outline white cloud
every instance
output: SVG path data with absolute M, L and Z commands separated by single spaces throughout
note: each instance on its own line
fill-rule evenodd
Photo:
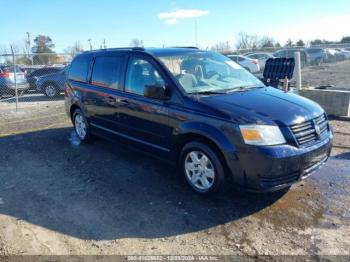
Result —
M 198 17 L 203 16 L 209 14 L 209 11 L 192 9 L 193 10 L 178 9 L 180 10 L 178 10 L 171 12 L 163 12 L 158 14 L 158 18 L 162 20 L 165 20 L 165 23 L 170 24 L 174 24 L 178 23 L 178 20 L 183 19 L 189 19 Z
M 341 16 L 325 16 L 315 21 L 310 23 L 296 24 L 286 28 L 281 28 L 270 34 L 283 44 L 290 37 L 293 41 L 297 41 L 298 39 L 302 39 L 305 41 L 316 39 L 339 40 L 344 36 L 349 35 L 350 15 L 345 15 Z

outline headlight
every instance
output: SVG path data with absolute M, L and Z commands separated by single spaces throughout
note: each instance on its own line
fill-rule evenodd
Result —
M 240 125 L 240 130 L 243 138 L 246 144 L 255 145 L 275 145 L 282 144 L 286 143 L 286 141 L 278 126 L 264 125 Z

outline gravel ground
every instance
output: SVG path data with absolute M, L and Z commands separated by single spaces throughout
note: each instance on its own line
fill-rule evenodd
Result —
M 350 90 L 350 60 L 341 62 L 324 64 L 320 66 L 315 66 L 305 67 L 302 71 L 302 77 L 303 83 L 308 86 L 316 87 L 321 86 L 330 86 L 334 89 L 344 90 Z
M 200 197 L 192 193 L 171 167 L 155 158 L 119 145 L 100 140 L 88 145 L 75 145 L 71 124 L 63 112 L 62 100 L 50 103 L 35 103 L 35 112 L 31 110 L 30 104 L 20 108 L 19 113 L 13 113 L 13 107 L 1 114 L 0 139 L 0 254 L 39 254 L 43 255 L 82 254 L 171 254 L 242 255 L 249 256 L 262 255 L 337 254 L 350 255 L 350 133 L 350 122 L 335 120 L 331 121 L 335 131 L 335 146 L 331 158 L 321 170 L 306 180 L 295 185 L 287 192 L 264 194 L 252 194 L 233 189 L 221 197 L 212 199 Z

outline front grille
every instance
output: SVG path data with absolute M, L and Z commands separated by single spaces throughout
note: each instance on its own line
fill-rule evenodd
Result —
M 311 120 L 304 122 L 303 123 L 290 126 L 290 128 L 299 146 L 300 145 L 305 145 L 316 141 L 320 139 L 325 134 L 329 131 L 329 128 L 327 119 L 325 114 L 322 114 L 322 115 Z

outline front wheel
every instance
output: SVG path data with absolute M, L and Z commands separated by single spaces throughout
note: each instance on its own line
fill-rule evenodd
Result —
M 80 141 L 85 142 L 90 142 L 91 140 L 91 136 L 90 131 L 89 124 L 86 118 L 83 113 L 80 109 L 76 109 L 73 114 L 73 116 L 72 118 L 75 132 Z
M 181 169 L 184 177 L 190 186 L 195 192 L 200 194 L 207 195 L 215 194 L 222 190 L 225 178 L 224 169 L 222 165 L 219 157 L 217 153 L 204 143 L 198 142 L 191 142 L 186 144 L 181 153 L 180 160 Z
M 45 85 L 44 89 L 44 93 L 47 97 L 52 98 L 58 96 L 59 92 L 59 90 L 57 86 L 53 84 L 48 84 L 46 85 Z

